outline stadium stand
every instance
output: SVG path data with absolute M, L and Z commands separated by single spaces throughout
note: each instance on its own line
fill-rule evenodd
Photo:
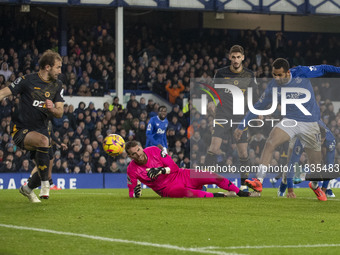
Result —
M 305 34 L 270 32 L 257 29 L 247 30 L 202 29 L 200 33 L 174 28 L 169 24 L 162 26 L 156 34 L 146 25 L 137 23 L 126 26 L 124 46 L 124 88 L 136 91 L 149 90 L 168 100 L 171 89 L 166 89 L 167 83 L 183 84 L 184 90 L 175 98 L 171 97 L 174 108 L 168 116 L 170 128 L 167 133 L 169 145 L 169 153 L 180 166 L 188 167 L 189 160 L 200 162 L 205 155 L 197 155 L 194 148 L 189 154 L 190 143 L 187 132 L 189 125 L 193 130 L 191 142 L 200 146 L 210 143 L 211 120 L 205 119 L 206 125 L 195 125 L 194 119 L 190 119 L 190 112 L 183 113 L 183 99 L 188 99 L 190 95 L 190 78 L 200 77 L 207 78 L 213 77 L 215 70 L 228 64 L 227 56 L 229 47 L 237 42 L 245 48 L 247 57 L 243 65 L 254 71 L 257 77 L 264 81 L 259 87 L 260 93 L 265 89 L 267 79 L 271 78 L 271 62 L 278 57 L 286 57 L 292 66 L 301 65 L 325 64 L 340 65 L 339 54 L 333 54 L 332 49 L 340 49 L 340 39 L 333 34 L 313 33 Z M 101 143 L 106 134 L 119 133 L 126 141 L 136 139 L 145 145 L 145 127 L 150 117 L 154 116 L 159 104 L 152 102 L 138 102 L 134 100 L 131 105 L 122 109 L 113 105 L 112 111 L 105 105 L 101 108 L 94 108 L 93 104 L 65 105 L 63 119 L 53 119 L 55 135 L 69 147 L 65 152 L 56 147 L 55 173 L 125 172 L 129 159 L 125 153 L 116 158 L 109 157 L 102 150 Z M 113 27 L 104 21 L 94 26 L 84 24 L 83 29 L 70 25 L 68 32 L 68 55 L 63 57 L 62 78 L 65 95 L 74 96 L 103 96 L 110 93 L 114 88 L 115 78 L 115 55 L 112 50 L 115 43 Z M 58 26 L 52 26 L 42 17 L 18 17 L 16 22 L 10 22 L 9 14 L 3 13 L 0 24 L 0 88 L 8 85 L 20 76 L 37 71 L 40 54 L 47 49 L 58 50 Z M 10 136 L 10 118 L 18 99 L 12 96 L 1 102 L 0 109 L 0 172 L 23 171 L 28 168 L 26 160 L 29 159 L 29 152 L 20 150 L 14 144 Z M 337 140 L 336 153 L 336 162 L 340 164 L 340 111 L 335 112 L 332 102 L 339 94 L 339 88 L 327 82 L 315 85 L 315 93 L 322 112 L 322 119 L 335 135 Z M 250 160 L 256 165 L 258 161 L 263 147 L 261 142 L 271 130 L 265 127 L 259 132 L 253 132 L 250 141 Z M 230 164 L 238 162 L 237 154 L 227 138 L 223 143 L 220 161 Z M 276 163 L 286 160 L 286 154 L 278 150 L 275 156 Z M 92 163 L 90 170 L 83 167 L 84 162 L 89 159 Z M 203 133 L 208 134 L 204 137 L 199 137 Z M 10 167 L 8 161 L 14 162 Z M 204 118 L 197 113 L 200 119 Z

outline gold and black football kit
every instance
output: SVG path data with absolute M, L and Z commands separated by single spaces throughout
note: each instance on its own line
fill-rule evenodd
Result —
M 48 130 L 47 131 L 48 122 L 53 116 L 46 107 L 45 101 L 48 99 L 54 103 L 59 102 L 64 102 L 62 84 L 60 80 L 50 81 L 46 81 L 41 78 L 38 73 L 26 75 L 15 80 L 9 87 L 9 88 L 14 96 L 20 95 L 20 99 L 18 108 L 12 118 L 13 127 L 12 132 L 12 136 L 15 142 L 19 147 L 23 148 L 23 141 L 26 134 L 32 131 L 36 131 L 45 135 L 45 136 L 49 137 Z
M 238 124 L 233 124 L 231 128 L 231 121 L 234 123 L 242 121 L 245 115 L 233 115 L 233 97 L 230 91 L 226 89 L 215 88 L 217 92 L 221 99 L 222 104 L 218 104 L 215 113 L 215 119 L 227 120 L 229 122 L 227 124 L 217 123 L 215 124 L 213 136 L 218 137 L 224 139 L 229 136 L 232 139 L 233 143 L 247 143 L 247 132 L 243 132 L 241 139 L 239 141 L 235 141 L 233 137 L 233 131 L 237 128 Z M 245 114 L 248 110 L 247 103 L 247 93 L 249 87 L 253 88 L 253 102 L 256 102 L 258 97 L 257 94 L 257 87 L 256 80 L 252 71 L 248 69 L 243 68 L 241 72 L 237 73 L 233 72 L 230 68 L 230 66 L 228 66 L 217 70 L 214 79 L 214 83 L 217 84 L 228 84 L 233 85 L 239 88 L 243 92 L 245 105 Z

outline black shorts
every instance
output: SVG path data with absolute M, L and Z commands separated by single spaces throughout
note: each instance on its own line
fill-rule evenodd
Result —
M 237 127 L 236 125 L 231 127 L 229 123 L 224 125 L 216 123 L 214 128 L 212 136 L 214 137 L 218 137 L 222 139 L 230 138 L 230 140 L 231 144 L 248 143 L 248 128 L 245 129 L 242 134 L 241 138 L 237 141 L 235 139 L 233 134 Z
M 31 129 L 23 128 L 19 129 L 14 125 L 13 129 L 12 130 L 12 134 L 11 134 L 14 141 L 17 146 L 22 149 L 25 149 L 24 144 L 24 140 L 27 134 L 30 132 L 34 131 L 40 133 L 44 135 L 50 140 L 50 137 L 47 129 L 46 128 L 40 129 Z

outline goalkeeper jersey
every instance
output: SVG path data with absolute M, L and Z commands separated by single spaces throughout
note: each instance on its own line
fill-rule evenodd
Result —
M 135 161 L 131 161 L 127 169 L 127 177 L 129 192 L 129 196 L 133 198 L 134 189 L 137 184 L 137 180 L 146 185 L 152 189 L 158 194 L 162 197 L 162 190 L 169 186 L 176 179 L 178 174 L 181 170 L 171 158 L 168 154 L 162 151 L 156 146 L 146 147 L 143 151 L 147 154 L 147 163 L 143 165 L 138 165 Z M 158 176 L 155 180 L 151 180 L 147 175 L 146 168 L 157 168 L 160 167 L 170 167 L 171 170 L 170 174 L 162 174 Z

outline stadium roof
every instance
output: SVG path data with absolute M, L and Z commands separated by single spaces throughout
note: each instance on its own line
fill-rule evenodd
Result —
M 235 12 L 268 13 L 296 14 L 301 15 L 317 14 L 340 15 L 340 0 L 258 0 L 0 0 L 0 3 L 24 5 L 53 5 L 76 6 L 104 6 L 117 7 L 122 6 L 128 8 L 152 8 L 166 10 L 177 10 L 175 9 L 186 10 L 211 11 L 218 12 Z

